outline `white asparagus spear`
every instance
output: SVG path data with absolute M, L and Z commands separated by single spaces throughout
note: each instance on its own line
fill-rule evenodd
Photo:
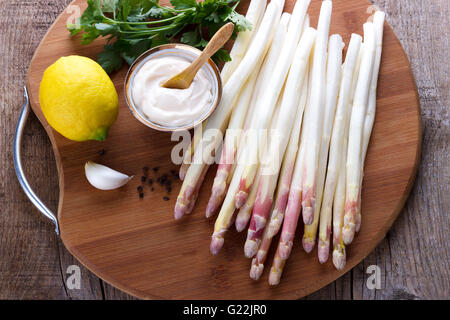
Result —
M 267 4 L 267 0 L 252 0 L 249 6 L 245 17 L 252 24 L 252 29 L 241 32 L 238 33 L 230 53 L 231 61 L 226 63 L 223 68 L 221 74 L 223 85 L 227 82 L 231 75 L 241 62 L 250 43 L 257 31 Z M 179 178 L 183 181 L 196 147 L 201 139 L 201 135 L 199 136 L 194 135 L 194 137 L 188 147 L 179 170 Z M 205 129 L 206 121 L 202 122 L 202 129 Z
M 272 205 L 273 197 L 277 182 L 282 160 L 287 146 L 288 141 L 286 137 L 290 136 L 295 117 L 292 116 L 298 108 L 301 91 L 307 71 L 309 57 L 316 35 L 316 30 L 313 28 L 309 28 L 304 31 L 296 50 L 286 83 L 278 119 L 274 129 L 271 133 L 270 138 L 270 142 L 263 155 L 261 168 L 262 173 L 256 200 L 245 246 L 245 255 L 249 258 L 253 257 L 257 252 L 263 232 L 265 228 Z
M 235 223 L 237 232 L 240 232 L 244 230 L 248 223 L 250 219 L 253 208 L 256 198 L 258 188 L 260 179 L 260 171 L 258 170 L 252 186 L 251 187 L 249 195 L 246 202 L 240 209 Z M 275 45 L 275 38 L 269 54 L 271 54 L 273 50 L 281 51 L 282 43 L 278 46 Z M 271 77 L 273 68 L 264 74 L 268 76 L 267 82 L 272 83 Z M 310 16 L 306 15 L 304 29 L 306 30 L 307 27 L 309 27 L 309 17 Z M 244 128 L 247 128 L 250 124 L 248 122 Z M 256 102 L 256 96 L 251 99 Z M 277 62 L 278 55 L 277 58 L 272 61 Z M 257 104 L 255 102 L 253 107 Z M 247 122 L 249 120 L 249 118 L 245 121 Z
M 224 84 L 227 82 L 242 60 L 249 46 L 253 36 L 257 31 L 267 3 L 267 0 L 251 0 L 248 8 L 245 17 L 252 25 L 252 29 L 241 32 L 239 32 L 236 38 L 232 48 L 230 52 L 231 61 L 226 63 L 223 68 L 221 74 L 222 80 Z
M 194 135 L 184 155 L 182 163 L 179 170 L 179 177 L 181 181 L 183 181 L 185 177 L 187 171 L 190 165 L 192 156 L 193 156 L 195 148 L 197 147 L 202 137 L 202 134 L 206 126 L 207 120 L 205 120 L 194 128 Z
M 344 44 L 340 35 L 335 34 L 330 37 L 327 65 L 325 107 L 324 112 L 318 164 L 316 199 L 316 207 L 314 213 L 313 223 L 304 227 L 303 246 L 306 252 L 310 252 L 314 246 L 316 237 L 320 214 L 327 164 L 328 158 L 328 154 L 333 123 L 335 117 L 336 105 L 341 79 L 342 63 L 342 52 Z
M 367 108 L 368 99 L 373 67 L 375 58 L 375 36 L 373 23 L 368 22 L 364 24 L 364 52 L 361 63 L 354 99 L 350 123 L 347 158 L 346 185 L 346 198 L 343 233 L 343 240 L 346 245 L 350 244 L 354 238 L 357 209 L 360 193 L 361 159 L 363 140 L 363 129 Z
M 385 13 L 381 11 L 377 11 L 374 16 L 373 22 L 375 31 L 376 43 L 376 49 L 375 58 L 371 82 L 367 113 L 366 114 L 364 125 L 363 140 L 363 145 L 361 159 L 361 169 L 360 190 L 362 190 L 362 184 L 364 172 L 364 165 L 367 151 L 371 135 L 375 117 L 376 109 L 376 99 L 378 79 L 380 65 L 382 52 L 383 33 Z M 361 221 L 361 194 L 360 192 L 355 231 L 359 232 Z
M 236 152 L 240 138 L 240 132 L 246 116 L 250 102 L 251 97 L 258 77 L 258 72 L 255 71 L 245 85 L 244 88 L 234 109 L 227 129 L 222 149 L 222 153 L 212 188 L 211 196 L 206 209 L 206 218 L 211 217 L 218 209 L 222 202 L 228 186 L 227 184 L 228 176 L 235 158 Z
M 223 92 L 220 104 L 208 120 L 205 131 L 209 139 L 202 138 L 194 154 L 193 162 L 188 170 L 179 194 L 175 208 L 175 219 L 180 219 L 185 213 L 190 204 L 197 185 L 201 174 L 205 166 L 208 167 L 215 157 L 208 151 L 217 149 L 222 139 L 222 135 L 227 125 L 231 112 L 244 84 L 256 67 L 258 69 L 268 49 L 272 40 L 274 32 L 273 27 L 274 23 L 279 20 L 284 3 L 284 0 L 274 0 L 268 6 L 255 37 L 250 46 L 244 58 L 223 88 Z
M 277 188 L 276 198 L 269 223 L 265 229 L 262 238 L 257 254 L 253 259 L 250 271 L 250 279 L 258 280 L 262 274 L 264 268 L 264 264 L 273 238 L 278 232 L 281 226 L 286 208 L 292 176 L 294 170 L 295 162 L 299 145 L 300 135 L 304 111 L 307 99 L 308 91 L 309 69 L 305 77 L 306 80 L 302 87 L 300 101 L 298 105 L 294 126 L 291 133 L 289 143 L 284 157 Z
M 235 213 L 234 198 L 229 196 L 231 194 L 235 194 L 239 186 L 239 180 L 232 179 L 229 188 L 228 192 L 215 223 L 214 230 L 210 246 L 210 250 L 213 255 L 217 255 L 223 245 L 224 241 L 224 236 L 234 221 Z M 244 148 L 238 158 L 238 163 L 241 163 L 246 156 L 249 148 Z M 277 107 L 274 114 L 272 121 L 271 126 L 275 124 L 278 117 L 279 111 L 279 107 Z M 241 174 L 244 166 L 237 166 L 235 174 Z M 279 106 L 280 102 L 276 105 Z
M 235 222 L 236 230 L 239 232 L 243 231 L 246 228 L 251 216 L 252 211 L 254 206 L 257 194 L 258 187 L 261 176 L 261 170 L 258 169 L 257 174 L 255 178 L 255 182 L 252 187 L 248 198 L 245 204 L 240 208 Z M 275 114 L 272 119 L 270 127 L 274 126 L 278 117 L 279 111 L 278 106 L 275 111 Z
M 252 117 L 252 123 L 246 134 L 245 141 L 247 145 L 245 152 L 247 155 L 243 160 L 238 163 L 230 185 L 238 185 L 238 191 L 229 188 L 225 198 L 224 203 L 230 200 L 234 201 L 234 206 L 222 206 L 216 222 L 210 248 L 212 252 L 218 252 L 223 245 L 223 237 L 229 225 L 235 209 L 241 207 L 245 203 L 256 172 L 252 172 L 251 181 L 245 178 L 249 167 L 253 170 L 257 170 L 258 166 L 258 153 L 264 151 L 266 141 L 264 132 L 271 120 L 276 104 L 281 92 L 299 39 L 310 0 L 304 0 L 296 3 L 290 21 L 288 31 L 281 54 L 274 70 L 272 86 L 263 92 L 258 100 L 258 112 L 254 112 L 255 117 Z M 245 197 L 240 197 L 241 191 L 245 191 Z M 247 185 L 245 181 L 249 181 L 250 185 Z M 239 169 L 243 166 L 244 170 Z M 258 141 L 250 141 L 256 139 Z
M 254 205 L 256 199 L 258 187 L 261 175 L 259 169 L 258 172 L 255 178 L 255 182 L 251 188 L 249 195 L 246 202 L 245 203 L 239 210 L 235 223 L 236 231 L 241 232 L 246 228 L 251 216 Z
M 316 204 L 316 196 L 318 169 L 318 161 L 323 121 L 322 120 L 325 100 L 326 86 L 326 60 L 328 40 L 331 19 L 332 7 L 332 1 L 326 0 L 322 2 L 318 24 L 317 35 L 314 53 L 313 69 L 312 70 L 311 105 L 312 117 L 306 124 L 306 138 L 304 170 L 305 174 L 305 179 L 303 180 L 302 195 L 302 199 L 303 219 L 305 224 L 309 224 L 313 223 Z
M 298 150 L 300 145 L 300 137 L 305 109 L 307 101 L 309 89 L 309 81 L 310 77 L 309 72 L 309 68 L 305 79 L 307 82 L 303 85 L 299 104 L 299 108 L 297 111 L 295 122 L 290 137 L 288 146 L 285 155 L 280 173 L 274 205 L 270 221 L 268 227 L 268 237 L 274 237 L 279 231 L 283 220 L 288 198 Z
M 259 72 L 257 83 L 252 95 L 251 102 L 244 124 L 242 133 L 245 132 L 249 127 L 253 116 L 257 98 L 261 90 L 265 90 L 265 86 L 270 84 L 270 77 L 277 61 L 287 32 L 287 27 L 289 23 L 291 14 L 286 12 L 281 15 L 280 21 L 273 26 L 276 29 L 274 37 L 268 52 L 263 61 L 263 63 Z M 227 184 L 229 184 L 236 168 L 237 161 L 234 161 L 229 174 L 228 175 Z M 240 156 L 241 148 L 239 148 L 236 156 Z M 245 135 L 241 134 L 241 141 Z M 244 145 L 242 142 L 241 146 Z
M 257 86 L 254 91 L 251 99 L 252 103 L 249 110 L 248 115 L 245 120 L 244 129 L 245 130 L 249 128 L 254 114 L 254 110 L 256 106 L 257 99 L 260 93 L 267 89 L 271 84 L 270 80 L 279 57 L 283 46 L 284 41 L 286 37 L 291 14 L 284 11 L 278 24 L 274 25 L 275 30 L 276 29 L 274 37 L 269 50 L 267 54 L 264 59 L 263 64 L 259 73 L 258 78 Z
M 272 264 L 269 276 L 269 285 L 278 285 L 280 281 L 285 264 L 291 253 L 296 230 L 301 208 L 301 199 L 302 195 L 301 190 L 301 185 L 304 174 L 302 171 L 303 165 L 305 158 L 305 141 L 306 136 L 302 130 L 300 147 L 298 153 L 289 195 L 288 203 L 286 209 L 281 234 L 276 252 Z M 307 109 L 311 105 L 307 101 Z M 298 180 L 294 178 L 299 177 Z
M 326 181 L 324 191 L 320 214 L 319 242 L 318 249 L 319 260 L 322 264 L 328 259 L 331 227 L 333 200 L 340 171 L 344 140 L 344 133 L 348 131 L 348 121 L 351 108 L 349 104 L 352 84 L 352 79 L 362 40 L 361 36 L 356 34 L 352 34 L 343 68 L 342 78 L 340 87 L 339 96 L 333 127 L 329 153 L 329 158 L 326 177 Z
M 266 130 L 277 101 L 291 65 L 298 42 L 300 38 L 310 0 L 298 0 L 294 7 L 289 24 L 288 33 L 272 76 L 272 86 L 258 97 L 257 104 L 258 111 L 252 119 L 251 129 L 256 135 L 262 130 Z M 236 195 L 236 207 L 240 208 L 245 202 L 257 171 L 258 162 L 258 156 L 262 155 L 267 140 L 263 138 L 253 144 L 249 143 L 249 150 L 245 166 L 244 172 L 241 178 L 239 190 Z
M 346 124 L 344 131 L 343 151 L 341 155 L 341 162 L 338 181 L 334 197 L 333 206 L 333 263 L 338 270 L 342 270 L 345 266 L 346 262 L 346 253 L 345 246 L 342 235 L 344 219 L 345 209 L 346 185 L 346 164 L 348 145 L 348 134 L 350 123 L 351 112 L 353 105 L 353 100 L 359 75 L 360 67 L 364 50 L 364 44 L 362 43 L 360 47 L 353 74 L 347 114 Z
M 259 169 L 255 178 L 252 186 L 247 200 L 244 205 L 240 208 L 239 213 L 236 220 L 236 229 L 238 232 L 242 231 L 246 227 L 248 222 L 250 219 L 253 208 L 255 202 L 260 179 L 260 174 Z M 295 159 L 298 147 L 298 135 L 301 133 L 298 131 L 297 139 L 296 142 L 291 139 L 289 141 L 290 148 L 288 147 L 289 150 L 293 148 L 295 143 L 295 151 L 290 151 L 292 155 L 292 164 L 290 167 L 290 171 L 288 174 L 288 168 L 282 169 L 282 171 L 286 177 L 282 179 L 287 183 L 285 194 L 281 194 L 275 199 L 280 199 L 280 201 L 278 201 L 278 207 L 281 208 L 281 206 L 286 206 L 290 183 L 291 175 L 292 177 L 293 166 L 295 163 Z M 303 28 L 304 31 L 309 27 L 310 23 L 309 15 L 306 15 L 305 22 Z M 302 122 L 300 118 L 300 122 L 299 127 Z M 278 227 L 279 228 L 281 224 L 281 220 Z M 281 199 L 283 198 L 285 198 L 283 202 Z M 303 111 L 301 114 L 303 118 Z M 282 213 L 284 215 L 284 208 Z M 296 123 L 298 123 L 296 119 Z M 282 204 L 280 203 L 285 202 Z M 280 48 L 281 51 L 281 45 Z
M 286 262 L 290 255 L 301 210 L 302 190 L 302 180 L 304 177 L 304 172 L 302 171 L 304 167 L 304 158 L 306 133 L 305 133 L 306 129 L 304 123 L 311 118 L 311 107 L 310 103 L 311 93 L 312 79 L 313 53 L 310 57 L 309 68 L 308 93 L 301 132 L 299 149 L 295 161 L 295 165 L 291 183 L 287 205 L 280 238 L 275 256 L 273 260 L 269 276 L 269 285 L 277 285 L 280 281 L 281 276 Z
M 257 77 L 255 86 L 251 93 L 246 85 L 237 105 L 232 113 L 228 129 L 239 129 L 245 127 L 244 122 L 247 123 L 252 116 L 256 98 L 260 90 L 265 90 L 265 88 L 271 84 L 270 76 L 277 60 L 283 43 L 285 38 L 290 17 L 289 13 L 283 13 L 279 22 L 276 28 L 275 34 L 270 48 L 259 72 L 255 72 L 250 78 Z M 206 211 L 206 217 L 209 217 L 216 213 L 222 203 L 235 169 L 236 160 L 245 145 L 238 146 L 245 135 L 239 134 L 236 137 L 233 133 L 231 140 L 227 129 L 227 135 L 222 150 L 222 154 L 212 188 L 212 194 L 208 203 Z M 237 145 L 233 142 L 234 138 L 238 141 Z M 249 92 L 251 97 L 246 98 Z M 243 110 L 246 106 L 248 110 Z M 239 147 L 238 151 L 236 151 L 236 147 Z
M 340 169 L 338 175 L 338 180 L 334 197 L 333 206 L 333 263 L 337 270 L 341 270 L 345 267 L 346 261 L 346 254 L 345 245 L 342 238 L 343 219 L 345 211 L 345 194 L 346 182 L 345 184 L 346 176 L 346 160 L 347 152 L 345 151 L 340 155 L 342 156 L 340 165 Z M 343 141 L 343 150 L 346 150 L 348 145 L 348 136 L 344 134 Z M 351 105 L 348 106 L 351 108 Z

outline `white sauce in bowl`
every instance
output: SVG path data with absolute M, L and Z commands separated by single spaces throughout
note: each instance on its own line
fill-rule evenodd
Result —
M 164 56 L 150 59 L 136 72 L 131 90 L 132 99 L 137 108 L 151 121 L 157 124 L 170 127 L 184 126 L 194 123 L 203 117 L 211 107 L 213 97 L 211 80 L 203 69 L 199 70 L 189 88 L 187 89 L 175 89 L 165 88 L 160 85 L 169 78 L 185 69 L 191 63 L 187 59 L 181 56 Z

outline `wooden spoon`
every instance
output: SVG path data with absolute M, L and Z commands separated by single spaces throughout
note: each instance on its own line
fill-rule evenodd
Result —
M 223 26 L 216 32 L 200 55 L 185 69 L 183 71 L 172 77 L 163 83 L 162 86 L 167 88 L 182 89 L 187 89 L 190 85 L 199 69 L 206 63 L 208 59 L 228 41 L 232 34 L 234 29 L 234 25 L 231 21 Z

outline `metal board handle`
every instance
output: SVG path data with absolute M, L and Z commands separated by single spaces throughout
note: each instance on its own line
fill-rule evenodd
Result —
M 13 154 L 14 163 L 16 175 L 23 190 L 27 196 L 34 205 L 44 216 L 52 221 L 55 226 L 55 231 L 58 236 L 59 234 L 59 228 L 57 218 L 55 214 L 42 202 L 34 192 L 28 182 L 23 170 L 21 158 L 21 147 L 22 137 L 27 118 L 29 114 L 30 108 L 28 94 L 26 86 L 25 85 L 24 92 L 25 102 L 22 109 L 15 132 Z

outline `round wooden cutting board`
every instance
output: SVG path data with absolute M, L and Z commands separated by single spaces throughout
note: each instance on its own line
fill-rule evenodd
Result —
M 367 157 L 362 202 L 362 227 L 354 242 L 348 249 L 348 260 L 345 270 L 337 271 L 330 260 L 322 266 L 318 261 L 316 248 L 310 255 L 304 252 L 301 245 L 302 224 L 299 228 L 292 255 L 288 262 L 280 286 L 270 287 L 267 281 L 275 245 L 270 252 L 262 278 L 257 283 L 249 278 L 250 261 L 244 257 L 243 249 L 246 233 L 239 234 L 232 229 L 227 235 L 223 250 L 215 257 L 210 254 L 209 245 L 215 219 L 205 219 L 204 215 L 216 167 L 210 169 L 204 183 L 194 212 L 177 223 L 173 218 L 173 209 L 181 183 L 174 179 L 169 201 L 162 200 L 167 190 L 156 184 L 153 191 L 144 183 L 144 198 L 140 200 L 136 189 L 141 183 L 142 169 L 146 166 L 150 168 L 149 177 L 154 179 L 179 167 L 171 162 L 171 149 L 177 142 L 171 142 L 171 135 L 147 128 L 134 118 L 126 106 L 123 95 L 123 82 L 127 67 L 111 76 L 119 94 L 120 106 L 119 116 L 105 142 L 88 142 L 80 143 L 69 141 L 51 129 L 43 117 L 38 100 L 39 86 L 44 70 L 60 57 L 75 54 L 95 58 L 105 42 L 99 40 L 88 46 L 81 46 L 79 36 L 72 40 L 64 25 L 86 7 L 86 0 L 76 0 L 63 12 L 52 26 L 36 51 L 29 69 L 27 84 L 33 109 L 47 131 L 53 145 L 59 173 L 60 194 L 58 214 L 62 240 L 70 252 L 84 265 L 102 279 L 120 289 L 140 298 L 183 299 L 295 299 L 310 294 L 336 279 L 352 268 L 370 253 L 385 235 L 403 206 L 413 183 L 420 155 L 421 129 L 420 113 L 416 87 L 407 59 L 398 40 L 389 26 L 385 25 L 383 52 L 379 81 L 376 120 Z M 362 35 L 362 25 L 374 11 L 368 0 L 334 0 L 331 33 L 340 33 L 347 44 L 352 31 Z M 84 163 L 90 159 L 136 177 L 122 189 L 111 191 L 99 191 L 89 185 L 84 174 Z M 312 0 L 309 11 L 312 26 L 316 26 L 321 0 Z M 285 11 L 291 12 L 296 0 L 286 0 Z M 247 0 L 241 3 L 239 10 L 246 13 Z M 152 167 L 159 167 L 158 173 L 153 172 Z

